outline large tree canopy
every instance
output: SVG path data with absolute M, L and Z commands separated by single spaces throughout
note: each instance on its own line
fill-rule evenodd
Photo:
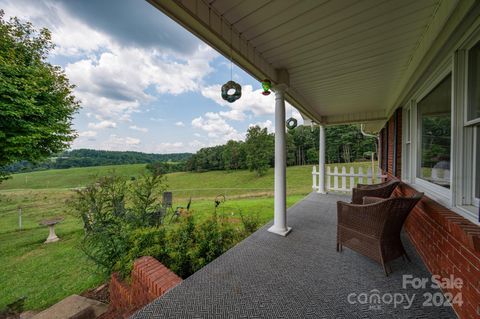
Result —
M 253 126 L 248 129 L 245 143 L 246 155 L 246 162 L 249 169 L 256 172 L 260 176 L 264 175 L 269 167 L 273 166 L 274 162 L 274 135 L 267 132 L 267 128 L 261 128 L 258 126 Z
M 79 109 L 79 103 L 72 94 L 73 87 L 60 67 L 54 66 L 47 62 L 47 56 L 54 47 L 50 33 L 47 29 L 36 31 L 31 23 L 24 23 L 16 18 L 5 21 L 3 11 L 0 10 L 0 168 L 12 163 L 24 160 L 35 162 L 67 148 L 76 135 L 71 125 L 73 114 Z M 5 173 L 0 172 L 0 180 L 5 177 Z

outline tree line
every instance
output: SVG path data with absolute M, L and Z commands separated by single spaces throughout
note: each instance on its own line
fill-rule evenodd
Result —
M 267 169 L 274 166 L 274 133 L 268 133 L 266 128 L 261 128 L 256 125 L 248 129 L 245 141 L 229 141 L 223 145 L 203 148 L 186 161 L 185 169 L 189 171 L 196 171 L 250 169 L 259 175 L 263 175 Z M 343 125 L 326 127 L 326 163 L 345 163 L 370 159 L 371 153 L 376 151 L 376 138 L 364 137 L 358 125 Z M 319 127 L 300 126 L 294 129 L 287 130 L 286 138 L 287 146 L 287 166 L 313 164 L 318 163 L 319 145 Z
M 66 151 L 39 163 L 34 163 L 27 161 L 22 161 L 6 166 L 3 170 L 9 173 L 34 171 L 34 170 L 57 169 L 63 169 L 77 167 L 86 167 L 112 165 L 133 164 L 156 163 L 170 163 L 172 167 L 183 169 L 183 163 L 193 155 L 190 153 L 159 154 L 149 154 L 140 152 L 128 151 L 110 151 L 86 149 L 78 149 L 76 150 Z M 180 162 L 182 165 L 175 165 Z
M 274 166 L 274 133 L 268 133 L 267 129 L 254 126 L 248 129 L 245 141 L 237 141 L 231 140 L 223 145 L 202 148 L 194 154 L 188 153 L 160 154 L 152 154 L 130 151 L 109 151 L 86 149 L 82 149 L 66 151 L 39 163 L 34 163 L 27 161 L 22 161 L 6 166 L 3 170 L 8 173 L 23 172 L 38 170 L 111 165 L 134 164 L 146 164 L 149 171 L 163 174 L 181 171 L 194 171 L 199 172 L 215 170 L 229 170 L 248 169 L 262 176 L 269 168 Z M 326 126 L 326 163 L 345 163 L 370 159 L 371 152 L 376 150 L 376 140 L 362 135 L 360 129 L 357 125 Z M 287 130 L 286 138 L 287 146 L 287 166 L 314 164 L 318 163 L 319 143 L 319 127 L 313 127 L 300 126 L 294 129 Z

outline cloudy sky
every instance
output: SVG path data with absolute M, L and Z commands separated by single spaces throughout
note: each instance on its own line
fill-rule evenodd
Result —
M 144 0 L 0 0 L 0 9 L 4 9 L 6 17 L 15 16 L 32 22 L 37 28 L 46 27 L 51 31 L 56 48 L 49 58 L 50 62 L 63 67 L 71 82 L 76 85 L 75 95 L 81 101 L 82 109 L 75 117 L 74 124 L 79 136 L 71 148 L 88 148 L 112 150 L 131 150 L 156 153 L 191 152 L 203 147 L 221 144 L 230 139 L 243 140 L 247 128 L 254 123 L 273 130 L 274 94 L 267 97 L 261 95 L 261 84 L 234 65 L 233 70 L 234 80 L 242 85 L 242 98 L 232 104 L 222 100 L 220 94 L 220 86 L 230 79 L 230 62 Z M 298 113 L 289 107 L 286 115 L 298 117 Z

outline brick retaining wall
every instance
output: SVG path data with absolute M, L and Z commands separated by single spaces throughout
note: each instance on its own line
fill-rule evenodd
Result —
M 134 312 L 155 299 L 159 297 L 180 283 L 183 280 L 158 261 L 152 257 L 147 256 L 139 258 L 135 261 L 131 277 L 131 286 L 121 280 L 117 273 L 112 274 L 110 285 L 110 302 L 108 314 L 105 315 L 105 318 L 128 318 Z

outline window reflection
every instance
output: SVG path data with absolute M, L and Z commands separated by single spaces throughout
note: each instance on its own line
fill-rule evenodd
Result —
M 475 156 L 476 167 L 475 172 L 476 170 L 475 184 L 474 182 L 475 188 L 475 197 L 480 200 L 480 126 L 476 128 L 476 158 Z
M 468 120 L 474 120 L 480 118 L 480 91 L 478 88 L 478 84 L 480 80 L 480 42 L 470 49 L 468 56 L 468 116 L 467 114 Z
M 449 75 L 423 99 L 418 104 L 418 110 L 419 122 L 421 130 L 420 139 L 420 166 L 417 172 L 417 176 L 430 182 L 446 188 L 450 188 L 450 161 L 451 139 L 451 76 Z

